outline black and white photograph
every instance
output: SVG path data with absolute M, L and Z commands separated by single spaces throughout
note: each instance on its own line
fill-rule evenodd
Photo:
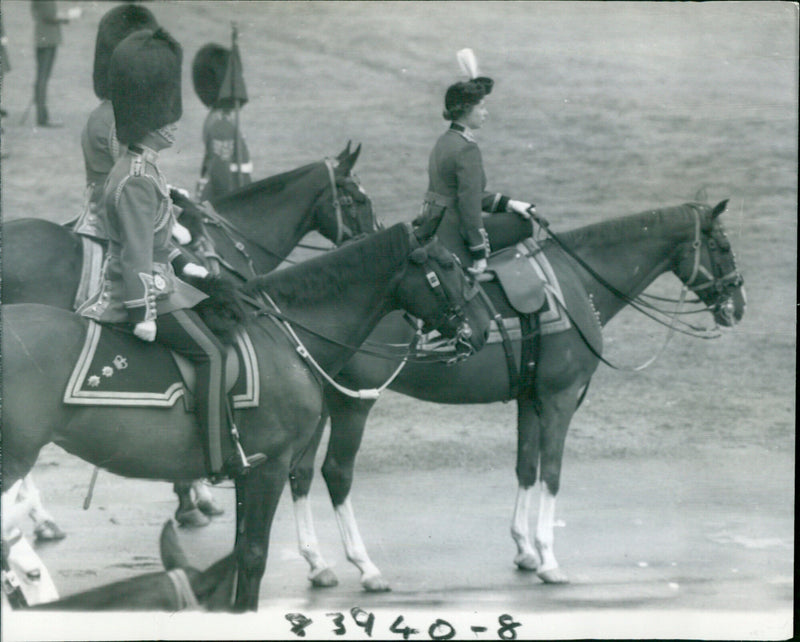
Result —
M 785 640 L 794 637 L 799 15 L 798 2 L 355 0 L 4 0 L 0 3 L 1 409 L 2 640 L 450 640 L 603 639 Z

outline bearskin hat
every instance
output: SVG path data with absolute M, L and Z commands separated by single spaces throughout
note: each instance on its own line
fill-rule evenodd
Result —
M 443 113 L 443 117 L 448 120 L 455 120 L 462 116 L 472 107 L 477 104 L 487 95 L 491 93 L 493 86 L 493 79 L 484 76 L 480 76 L 469 80 L 455 83 L 448 88 L 445 94 L 445 109 Z
M 118 140 L 124 144 L 137 143 L 148 133 L 179 120 L 182 113 L 181 82 L 182 48 L 162 27 L 154 31 L 143 30 L 132 33 L 119 44 L 112 54 L 109 72 L 111 94 Z
M 248 98 L 242 72 L 241 60 L 237 57 L 236 62 L 236 77 L 232 84 L 229 75 L 229 64 L 231 56 L 231 50 L 214 43 L 210 43 L 203 46 L 194 57 L 192 71 L 195 91 L 202 103 L 208 107 L 225 108 L 232 108 L 236 99 L 241 104 L 247 103 Z M 234 87 L 227 86 L 230 82 Z
M 158 28 L 158 24 L 154 16 L 148 9 L 136 4 L 125 4 L 109 10 L 101 19 L 98 26 L 94 58 L 93 81 L 95 94 L 102 100 L 110 99 L 110 90 L 108 74 L 111 55 L 118 44 L 126 37 L 135 31 L 146 29 L 154 30 Z

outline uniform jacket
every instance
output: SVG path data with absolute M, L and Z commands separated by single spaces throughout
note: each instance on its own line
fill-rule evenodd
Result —
M 92 111 L 82 132 L 81 141 L 86 173 L 87 197 L 83 213 L 75 227 L 76 232 L 104 239 L 109 238 L 104 226 L 104 218 L 99 211 L 102 207 L 105 181 L 120 154 L 120 146 L 116 136 L 113 108 L 111 100 L 104 100 Z
M 34 30 L 34 40 L 36 48 L 58 46 L 62 43 L 61 26 L 57 11 L 57 2 L 54 0 L 31 0 L 31 12 L 35 21 Z
M 505 211 L 509 198 L 500 194 L 485 191 L 486 180 L 480 151 L 470 131 L 454 122 L 449 129 L 438 139 L 429 157 L 429 184 L 423 208 L 425 215 L 437 213 L 443 208 L 445 212 L 437 233 L 444 244 L 461 258 L 476 260 L 488 257 L 490 249 L 482 218 L 482 211 L 492 212 Z
M 247 146 L 243 137 L 236 129 L 234 112 L 220 109 L 212 109 L 204 121 L 203 130 L 203 139 L 205 147 L 205 154 L 201 170 L 201 181 L 198 193 L 199 200 L 208 200 L 224 195 L 240 186 L 248 185 L 251 181 L 252 166 Z M 240 182 L 237 186 L 237 174 L 240 175 Z
M 157 165 L 157 154 L 152 150 L 133 145 L 116 162 L 109 175 L 104 192 L 104 216 L 109 238 L 109 248 L 103 267 L 103 281 L 99 292 L 82 305 L 78 311 L 82 315 L 99 321 L 117 323 L 155 320 L 157 316 L 181 309 L 190 308 L 206 297 L 203 293 L 177 278 L 173 266 L 181 270 L 187 261 L 170 239 L 175 220 L 166 182 Z

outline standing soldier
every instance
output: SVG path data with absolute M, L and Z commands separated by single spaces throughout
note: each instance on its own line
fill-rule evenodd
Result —
M 182 114 L 181 85 L 182 48 L 166 31 L 159 29 L 134 32 L 122 41 L 112 53 L 109 69 L 109 83 L 118 140 L 128 148 L 114 165 L 105 184 L 103 213 L 109 238 L 109 250 L 103 266 L 102 289 L 77 311 L 84 316 L 101 322 L 126 326 L 140 339 L 150 342 L 157 340 L 195 363 L 197 374 L 196 414 L 206 452 L 209 473 L 236 476 L 244 473 L 252 465 L 266 460 L 262 453 L 245 458 L 233 423 L 229 426 L 236 453 L 226 462 L 222 461 L 221 446 L 222 430 L 228 423 L 229 409 L 225 381 L 225 348 L 191 308 L 206 296 L 177 277 L 175 271 L 190 276 L 207 277 L 206 269 L 188 262 L 171 240 L 174 215 L 165 179 L 158 166 L 158 152 L 173 145 L 178 120 Z
M 50 119 L 47 107 L 47 87 L 54 65 L 57 48 L 62 43 L 61 25 L 79 17 L 82 13 L 79 7 L 72 8 L 66 12 L 59 12 L 56 0 L 31 0 L 31 10 L 34 20 L 34 37 L 36 53 L 36 78 L 34 88 L 34 99 L 36 107 L 37 125 L 41 127 L 59 127 L 63 124 Z
M 474 275 L 485 271 L 490 250 L 490 240 L 485 227 L 482 212 L 509 212 L 529 220 L 533 206 L 529 203 L 513 200 L 504 195 L 485 191 L 486 181 L 481 154 L 473 131 L 480 128 L 488 114 L 484 99 L 493 89 L 493 79 L 477 75 L 477 64 L 471 50 L 461 50 L 458 55 L 463 68 L 469 73 L 470 79 L 452 85 L 446 90 L 443 117 L 451 123 L 447 131 L 439 137 L 429 157 L 429 184 L 423 205 L 422 216 L 426 217 L 445 212 L 437 233 L 443 243 L 461 259 Z M 529 222 L 522 237 L 530 235 L 532 229 Z M 512 244 L 504 241 L 503 246 Z
M 83 213 L 75 225 L 74 230 L 81 234 L 104 240 L 108 239 L 107 232 L 102 227 L 103 217 L 98 214 L 98 207 L 102 207 L 102 199 L 105 180 L 121 152 L 116 133 L 108 74 L 111 56 L 117 45 L 130 34 L 141 29 L 157 29 L 158 25 L 156 19 L 148 9 L 136 4 L 126 4 L 114 8 L 107 12 L 99 22 L 96 39 L 93 73 L 94 92 L 101 102 L 90 114 L 81 136 L 81 144 L 85 163 L 87 194 Z
M 197 53 L 193 62 L 193 84 L 199 98 L 210 110 L 203 124 L 203 137 L 205 153 L 201 169 L 201 176 L 197 188 L 197 198 L 202 201 L 213 199 L 251 182 L 252 165 L 246 143 L 238 128 L 237 112 L 248 100 L 237 48 L 232 51 L 216 44 L 210 43 L 202 47 Z

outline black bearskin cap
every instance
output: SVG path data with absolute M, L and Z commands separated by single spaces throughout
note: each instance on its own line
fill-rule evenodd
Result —
M 448 120 L 455 120 L 461 117 L 472 107 L 477 104 L 487 95 L 491 93 L 493 86 L 493 79 L 482 76 L 466 81 L 458 82 L 450 86 L 447 90 L 445 96 L 445 109 L 443 113 L 443 117 Z
M 109 74 L 111 96 L 116 124 L 117 136 L 121 144 L 139 143 L 146 134 L 178 120 L 182 116 L 181 79 L 182 48 L 162 27 L 155 31 L 143 30 L 135 32 L 124 39 L 112 53 Z
M 100 100 L 110 99 L 110 87 L 108 75 L 111 56 L 115 48 L 122 40 L 135 31 L 146 29 L 154 30 L 158 28 L 158 24 L 154 16 L 147 8 L 134 4 L 125 4 L 114 8 L 108 11 L 99 22 L 96 40 L 93 75 L 94 92 Z
M 214 43 L 210 43 L 203 46 L 194 57 L 192 71 L 193 83 L 195 91 L 202 103 L 209 108 L 213 107 L 232 108 L 234 103 L 230 88 L 223 92 L 223 85 L 227 78 L 228 69 L 231 53 L 230 49 Z M 241 60 L 239 59 L 236 66 L 236 76 L 234 90 L 236 96 L 241 106 L 248 101 L 247 94 L 242 73 Z

